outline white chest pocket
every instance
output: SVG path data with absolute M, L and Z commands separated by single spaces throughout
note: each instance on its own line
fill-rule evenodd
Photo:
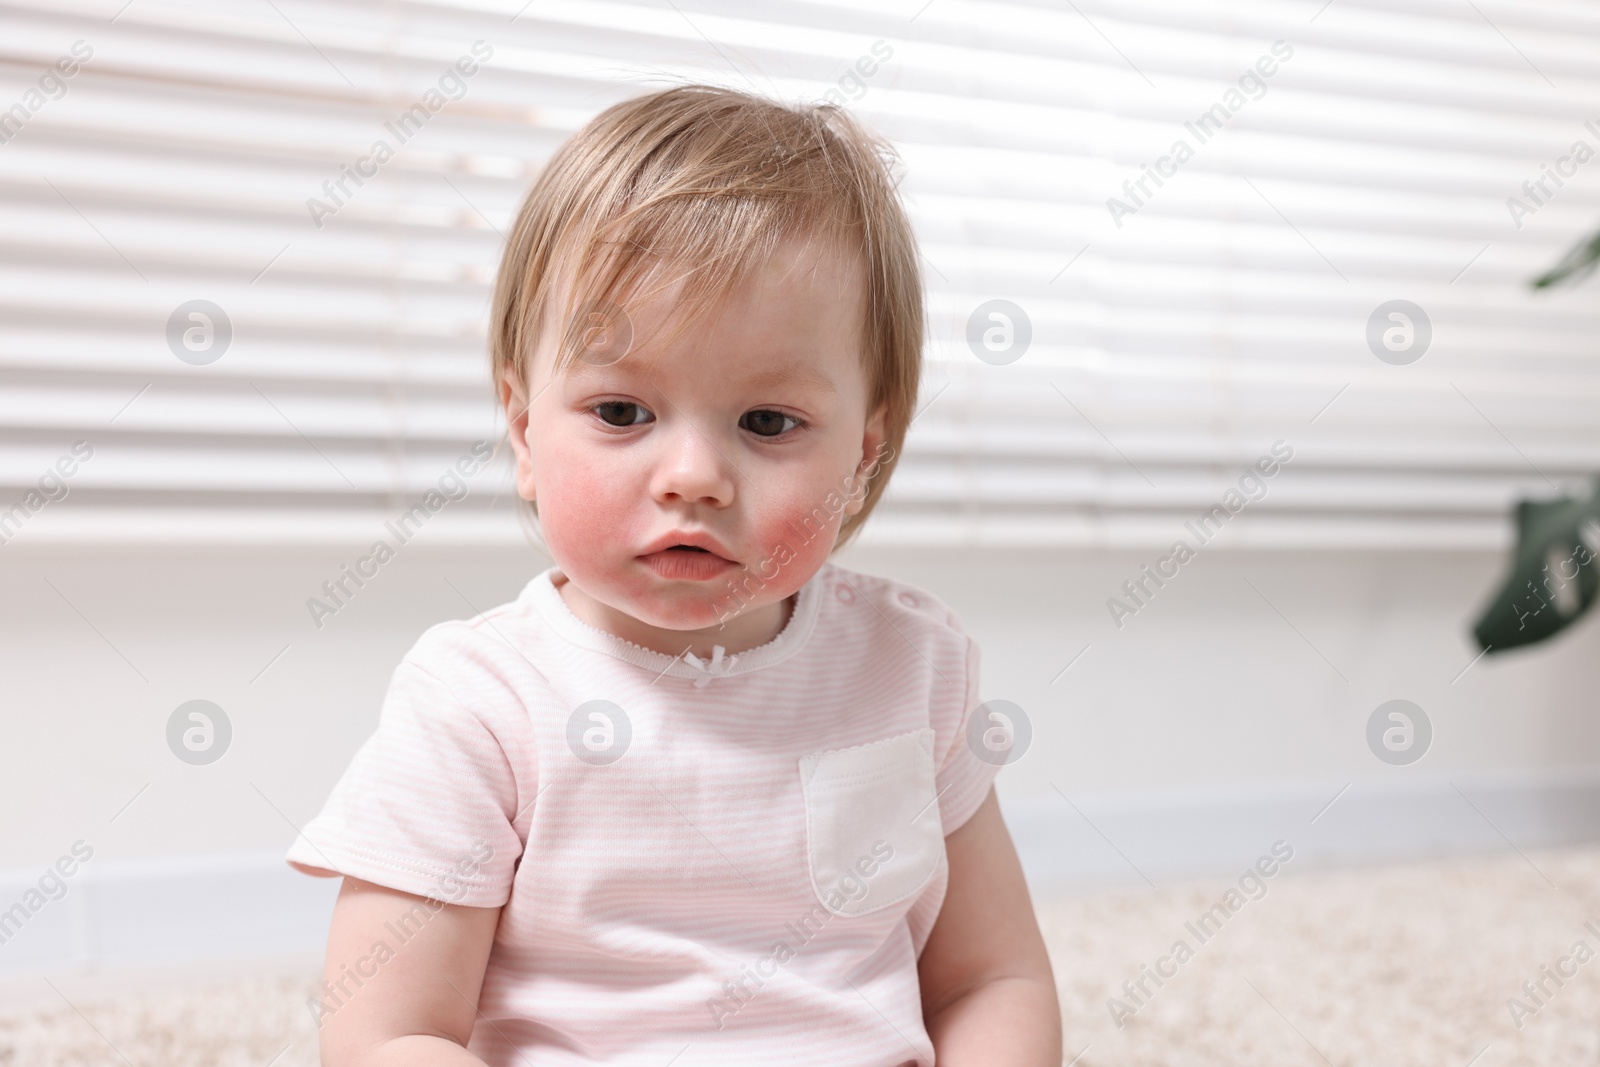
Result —
M 944 857 L 944 841 L 935 785 L 932 729 L 923 729 L 857 747 L 811 753 L 798 761 L 806 808 L 809 868 L 818 898 L 829 911 L 840 916 L 862 916 L 906 900 L 925 886 Z

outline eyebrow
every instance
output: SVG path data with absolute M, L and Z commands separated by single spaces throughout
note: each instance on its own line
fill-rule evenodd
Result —
M 745 380 L 745 384 L 755 388 L 766 388 L 788 384 L 803 385 L 811 385 L 827 392 L 836 394 L 838 390 L 831 378 L 814 366 L 807 364 L 791 364 L 758 373 Z
M 838 395 L 838 387 L 828 375 L 813 365 L 801 363 L 784 365 L 762 371 L 742 380 L 741 384 L 752 389 L 766 389 L 786 385 L 808 385 L 830 394 Z M 609 371 L 619 371 L 625 374 L 638 374 L 640 369 L 635 365 L 595 367 L 578 362 L 569 367 L 568 374 L 577 377 Z

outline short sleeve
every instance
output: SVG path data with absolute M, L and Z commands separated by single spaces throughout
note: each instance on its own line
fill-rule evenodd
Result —
M 531 731 L 516 727 L 528 719 L 520 703 L 486 666 L 446 641 L 425 636 L 393 673 L 376 731 L 357 752 L 319 814 L 306 825 L 289 850 L 286 859 L 295 868 L 312 875 L 345 875 L 448 903 L 484 907 L 504 905 L 523 846 L 516 827 L 520 797 L 536 795 L 535 783 L 519 780 L 519 769 L 537 766 L 529 751 Z
M 939 793 L 941 821 L 945 835 L 954 832 L 974 814 L 986 798 L 1002 764 L 979 758 L 969 740 L 969 730 L 979 705 L 979 673 L 981 652 L 976 641 L 961 631 L 952 612 L 950 623 L 965 645 L 963 678 L 956 688 L 961 694 L 959 706 L 952 707 L 945 720 L 954 724 L 954 738 L 944 749 L 944 758 L 936 773 L 936 787 Z

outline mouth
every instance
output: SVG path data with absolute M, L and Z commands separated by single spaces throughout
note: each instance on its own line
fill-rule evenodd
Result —
M 738 565 L 733 561 L 725 558 L 703 547 L 684 544 L 675 544 L 659 550 L 641 555 L 639 559 L 663 578 L 678 580 L 703 581 L 713 579 Z

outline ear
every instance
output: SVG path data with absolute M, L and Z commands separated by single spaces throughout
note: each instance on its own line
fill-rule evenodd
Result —
M 855 469 L 850 476 L 850 483 L 855 489 L 849 494 L 844 513 L 848 516 L 853 516 L 861 512 L 870 482 L 889 457 L 885 429 L 887 414 L 886 404 L 881 404 L 867 420 L 863 434 L 861 456 Z
M 515 483 L 519 496 L 530 502 L 535 500 L 534 462 L 528 438 L 530 401 L 527 397 L 527 389 L 512 369 L 508 368 L 502 372 L 499 384 L 499 396 L 505 412 L 509 439 L 515 459 Z

